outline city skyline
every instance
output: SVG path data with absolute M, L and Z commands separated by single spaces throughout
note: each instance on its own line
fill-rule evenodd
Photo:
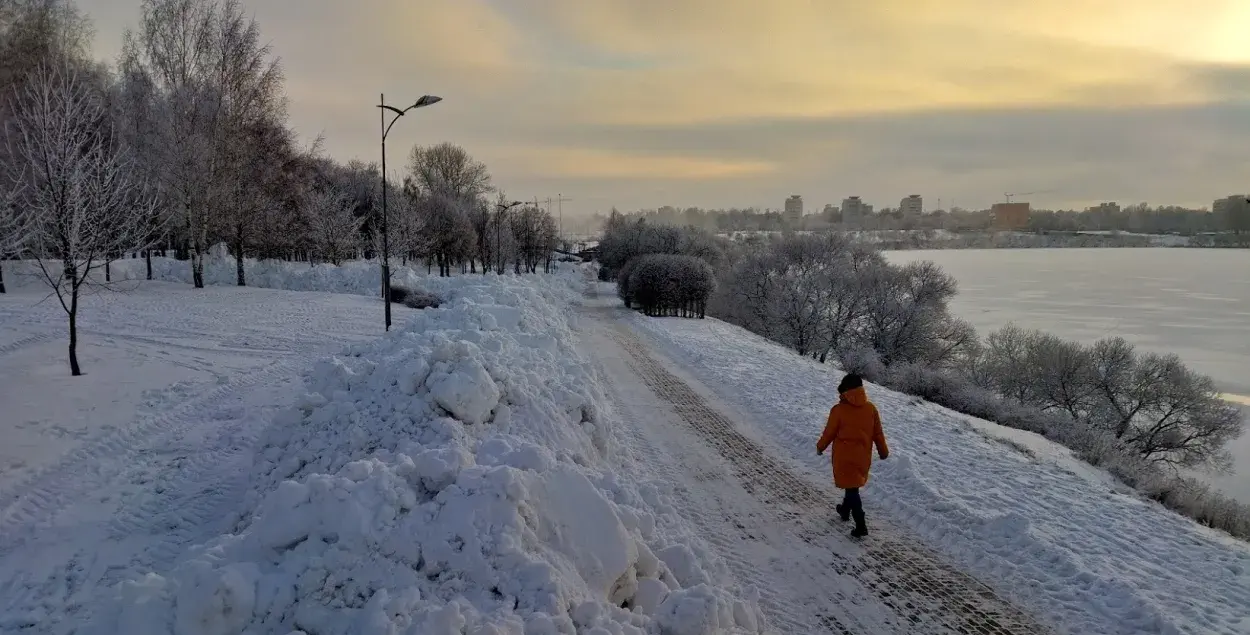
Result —
M 612 208 L 774 206 L 791 193 L 803 192 L 810 209 L 855 190 L 867 201 L 893 201 L 915 190 L 971 209 L 988 207 L 1008 192 L 1047 191 L 1031 200 L 1036 207 L 1083 209 L 1109 199 L 1208 207 L 1214 198 L 1250 189 L 1250 121 L 1241 114 L 1250 102 L 1250 53 L 1237 26 L 1250 20 L 1250 7 L 1230 0 L 1080 3 L 1075 0 L 1019 2 L 1007 8 L 981 0 L 895 4 L 891 10 L 845 1 L 811 2 L 580 0 L 516 3 L 499 0 L 367 0 L 350 4 L 307 0 L 295 12 L 289 5 L 245 0 L 286 69 L 292 123 L 306 141 L 324 132 L 327 152 L 339 159 L 377 160 L 377 94 L 399 104 L 427 93 L 443 96 L 445 103 L 417 114 L 391 142 L 395 147 L 453 141 L 487 164 L 499 185 L 518 199 L 566 195 L 565 216 L 582 216 Z M 111 61 L 120 47 L 122 29 L 137 24 L 140 0 L 83 0 L 80 4 L 96 24 L 95 52 Z

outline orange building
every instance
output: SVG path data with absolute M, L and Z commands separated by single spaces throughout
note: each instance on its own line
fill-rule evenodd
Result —
M 991 229 L 997 231 L 1011 231 L 1027 229 L 1030 217 L 1030 202 L 1014 202 L 1012 203 L 994 203 L 991 209 Z

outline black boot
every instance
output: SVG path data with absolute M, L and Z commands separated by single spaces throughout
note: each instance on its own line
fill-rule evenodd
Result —
M 839 516 L 842 521 L 846 522 L 850 520 L 850 510 L 843 504 L 838 504 L 834 507 Z
M 855 538 L 861 538 L 868 535 L 868 529 L 866 525 L 865 515 L 862 510 L 853 510 L 852 514 L 853 514 L 855 522 L 855 526 L 850 535 Z

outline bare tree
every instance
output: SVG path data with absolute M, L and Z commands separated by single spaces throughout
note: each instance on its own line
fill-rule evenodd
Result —
M 450 143 L 442 143 L 431 147 L 414 146 L 409 156 L 409 175 L 423 193 L 440 195 L 454 199 L 467 200 L 483 197 L 492 190 L 490 175 L 485 165 L 475 160 L 460 146 Z
M 495 234 L 492 225 L 493 216 L 490 204 L 484 199 L 476 199 L 469 212 L 469 220 L 474 230 L 476 239 L 474 258 L 481 262 L 483 274 L 489 273 L 494 260 Z M 499 195 L 499 201 L 507 203 L 502 191 Z M 475 265 L 472 259 L 470 265 L 472 272 Z
M 20 215 L 16 202 L 23 183 L 19 181 L 0 192 L 0 293 L 6 292 L 3 274 L 3 263 L 6 258 L 19 254 L 25 246 L 29 239 L 33 229 L 33 225 L 25 221 L 24 217 Z
M 329 187 L 322 187 L 313 191 L 308 198 L 308 208 L 309 224 L 312 230 L 314 242 L 319 253 L 333 264 L 337 265 L 354 255 L 359 244 L 359 231 L 364 219 L 354 216 L 354 202 L 349 194 L 337 191 Z
M 30 184 L 23 192 L 21 204 L 28 210 L 34 233 L 31 240 L 43 278 L 49 283 L 67 314 L 69 323 L 69 362 L 73 376 L 81 375 L 77 354 L 77 317 L 81 290 L 100 283 L 92 275 L 108 262 L 110 254 L 141 248 L 146 235 L 146 222 L 153 200 L 137 200 L 133 193 L 145 191 L 131 160 L 107 124 L 107 113 L 100 87 L 86 81 L 81 71 L 68 64 L 44 66 L 28 83 L 17 102 L 12 153 L 30 167 L 28 174 L 15 177 Z
M 1026 360 L 1028 378 L 1020 378 L 1028 382 L 1031 402 L 1043 410 L 1060 410 L 1076 420 L 1082 420 L 1089 414 L 1096 392 L 1092 374 L 1091 354 L 1088 348 L 1077 342 L 1065 340 L 1053 335 L 1034 331 L 1027 338 Z
M 446 196 L 425 194 L 420 196 L 417 202 L 420 213 L 427 250 L 426 257 L 438 265 L 440 276 L 450 276 L 452 266 L 461 263 L 471 255 L 476 241 L 464 204 L 461 200 Z
M 1097 398 L 1092 407 L 1092 420 L 1150 460 L 1171 465 L 1190 467 L 1205 465 L 1226 470 L 1232 462 L 1223 446 L 1243 433 L 1243 422 L 1239 410 L 1221 400 L 1212 380 L 1189 370 L 1176 355 L 1137 354 L 1132 345 L 1122 338 L 1108 338 L 1095 343 L 1090 352 L 1094 392 Z
M 124 58 L 126 67 L 144 70 L 167 103 L 159 127 L 164 154 L 160 157 L 162 189 L 182 219 L 183 238 L 189 243 L 193 282 L 198 289 L 204 287 L 203 268 L 217 214 L 239 195 L 236 190 L 241 171 L 236 151 L 239 131 L 282 110 L 284 104 L 280 91 L 282 76 L 277 60 L 270 60 L 270 48 L 261 42 L 258 24 L 245 16 L 239 0 L 216 2 L 208 0 L 144 0 L 139 31 L 127 34 Z
M 115 100 L 116 112 L 114 116 L 121 140 L 136 159 L 137 166 L 149 188 L 149 194 L 157 199 L 158 204 L 152 207 L 152 216 L 148 219 L 149 247 L 144 252 L 146 278 L 152 281 L 154 274 L 152 260 L 152 246 L 168 237 L 170 221 L 168 202 L 161 197 L 162 191 L 159 186 L 160 166 L 153 158 L 161 156 L 160 140 L 157 134 L 163 103 L 157 94 L 152 81 L 143 68 L 135 66 L 131 57 L 123 55 L 120 64 L 120 76 Z

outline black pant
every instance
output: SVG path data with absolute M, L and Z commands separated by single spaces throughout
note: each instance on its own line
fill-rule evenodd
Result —
M 858 511 L 858 515 L 862 516 L 863 512 L 862 502 L 860 496 L 859 488 L 849 488 L 844 491 L 844 498 L 842 506 L 846 513 L 854 517 Z

